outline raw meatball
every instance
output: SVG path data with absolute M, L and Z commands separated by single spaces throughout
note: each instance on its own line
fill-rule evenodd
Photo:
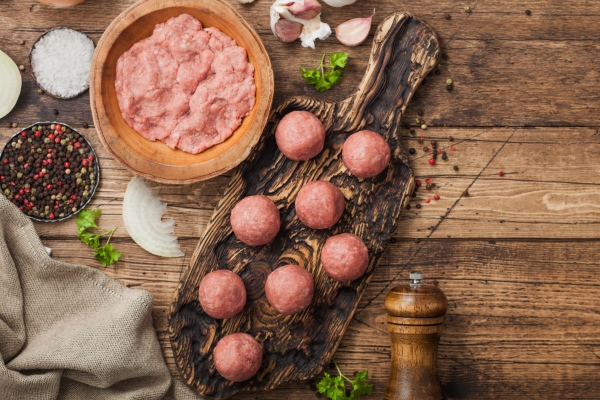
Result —
M 369 261 L 368 249 L 361 239 L 356 235 L 348 233 L 344 233 L 328 238 L 321 252 L 321 261 L 324 268 L 330 277 L 337 281 L 347 281 L 356 279 L 362 276 L 368 267 Z
M 342 160 L 351 173 L 360 178 L 370 178 L 375 176 L 385 170 L 389 163 L 391 156 L 391 152 L 388 144 L 385 139 L 376 133 L 368 130 L 364 130 L 352 134 L 345 142 L 342 149 Z
M 235 382 L 241 382 L 249 379 L 257 373 L 261 365 L 263 353 L 261 345 L 250 335 L 245 333 L 235 333 L 226 336 L 219 340 L 213 352 L 213 357 L 215 366 L 220 375 L 229 380 Z
M 227 270 L 217 270 L 206 275 L 202 280 L 199 287 L 199 301 L 205 312 L 210 316 L 217 319 L 231 318 L 236 315 L 244 308 L 246 301 L 246 290 L 243 281 L 238 275 L 231 271 Z
M 313 229 L 323 229 L 330 228 L 338 222 L 344 212 L 345 206 L 345 199 L 341 190 L 329 182 L 325 181 L 313 181 L 303 186 L 300 190 L 295 201 L 295 207 L 296 213 L 303 224 Z
M 297 161 L 310 159 L 320 153 L 324 146 L 325 134 L 325 129 L 321 121 L 312 113 L 305 111 L 293 111 L 282 118 L 277 127 L 275 135 L 278 148 L 287 158 Z
M 272 307 L 282 314 L 289 315 L 297 313 L 307 308 L 311 302 L 314 292 L 314 282 L 310 273 L 303 268 L 297 265 L 287 265 L 274 270 L 268 277 L 265 286 L 265 293 L 268 301 Z
M 237 238 L 244 243 L 250 246 L 259 246 L 271 242 L 278 234 L 280 227 L 280 214 L 275 204 L 267 197 L 263 195 L 254 195 L 242 199 L 233 209 L 231 213 L 230 220 L 233 230 Z

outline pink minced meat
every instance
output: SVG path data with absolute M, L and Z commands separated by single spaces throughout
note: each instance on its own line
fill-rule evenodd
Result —
M 196 154 L 227 139 L 240 124 L 243 117 L 247 116 L 254 105 L 256 90 L 253 65 L 249 63 L 246 51 L 230 37 L 214 27 L 204 29 L 198 20 L 186 13 L 156 26 L 152 36 L 136 43 L 118 59 L 116 73 L 116 89 L 119 106 L 126 122 L 143 137 L 151 141 L 162 140 L 170 147 Z

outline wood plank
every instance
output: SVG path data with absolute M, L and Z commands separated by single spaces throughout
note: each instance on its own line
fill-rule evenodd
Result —
M 430 128 L 426 130 L 417 129 L 414 136 L 407 132 L 403 139 L 405 148 L 416 148 L 416 154 L 410 157 L 415 176 L 423 185 L 412 199 L 394 236 L 400 238 L 600 238 L 600 166 L 596 161 L 600 148 L 600 135 L 597 128 Z M 231 174 L 227 174 L 204 182 L 184 186 L 151 184 L 169 205 L 167 216 L 176 220 L 175 232 L 180 237 L 201 238 L 214 208 L 221 197 Z M 94 129 L 80 129 L 93 144 L 99 156 L 101 168 L 100 188 L 89 206 L 102 208 L 104 215 L 100 223 L 108 227 L 122 226 L 121 210 L 124 193 L 131 174 L 114 162 L 100 144 Z M 41 235 L 49 237 L 72 236 L 76 230 L 74 219 L 60 223 L 36 223 L 36 228 Z M 423 147 L 431 148 L 432 140 L 438 141 L 438 148 L 447 151 L 448 162 L 438 157 L 435 167 L 428 164 L 431 152 L 424 152 Z M 0 141 L 5 141 L 15 130 L 0 127 Z M 122 227 L 114 234 L 119 238 L 129 237 L 127 232 Z M 432 178 L 436 189 L 425 190 L 427 178 Z M 460 197 L 468 187 L 469 197 Z M 418 135 L 424 135 L 424 142 L 419 144 Z M 438 202 L 433 199 L 436 194 L 441 197 Z M 504 177 L 497 176 L 500 171 L 505 173 Z
M 350 372 L 368 367 L 376 389 L 372 399 L 381 398 L 389 369 L 389 344 L 383 300 L 391 287 L 399 282 L 413 269 L 419 269 L 426 275 L 426 282 L 436 282 L 449 298 L 449 308 L 444 327 L 439 353 L 440 374 L 446 394 L 452 399 L 476 398 L 499 399 L 555 398 L 554 393 L 561 393 L 561 398 L 594 398 L 600 388 L 594 378 L 599 372 L 600 339 L 597 334 L 600 327 L 600 307 L 596 300 L 600 294 L 600 279 L 596 273 L 600 265 L 595 253 L 600 241 L 496 241 L 427 240 L 420 243 L 399 240 L 389 245 L 335 357 L 343 370 Z M 171 371 L 176 374 L 167 333 L 167 315 L 172 296 L 187 259 L 159 259 L 144 252 L 136 252 L 136 245 L 129 240 L 119 239 L 118 246 L 124 253 L 123 261 L 103 271 L 131 287 L 149 290 L 155 298 L 154 321 Z M 90 264 L 91 251 L 80 248 L 75 240 L 43 239 L 44 244 L 54 248 L 54 257 L 63 261 Z M 280 399 L 287 396 L 293 399 L 315 398 L 303 382 L 285 385 L 273 391 L 239 395 L 238 399 Z M 194 239 L 184 239 L 181 247 L 193 248 L 196 243 Z M 133 260 L 126 255 L 137 255 Z
M 447 59 L 443 59 L 441 73 L 426 80 L 417 97 L 408 109 L 404 120 L 414 122 L 420 110 L 424 112 L 424 118 L 429 124 L 439 126 L 516 126 L 527 125 L 596 126 L 600 91 L 596 59 L 599 51 L 597 30 L 580 28 L 580 26 L 594 26 L 600 22 L 598 7 L 591 2 L 578 2 L 576 8 L 546 1 L 537 4 L 530 18 L 523 13 L 527 6 L 515 0 L 472 5 L 473 12 L 469 14 L 462 12 L 464 6 L 449 2 L 428 0 L 411 4 L 408 10 L 425 19 L 444 40 Z M 275 105 L 294 95 L 308 95 L 331 101 L 343 99 L 352 93 L 366 66 L 371 40 L 355 48 L 344 47 L 333 38 L 318 44 L 318 51 L 302 48 L 299 43 L 287 44 L 278 42 L 269 30 L 268 9 L 270 2 L 260 1 L 246 7 L 232 0 L 232 4 L 248 19 L 259 33 L 271 57 L 276 80 Z M 20 2 L 12 0 L 0 15 L 0 30 L 3 34 L 2 48 L 18 62 L 27 65 L 28 46 L 46 29 L 57 25 L 56 21 L 85 32 L 97 41 L 105 27 L 123 10 L 132 4 L 133 0 L 115 3 L 108 0 L 87 1 L 76 7 L 64 10 L 53 9 L 30 0 Z M 91 122 L 88 94 L 68 102 L 38 95 L 29 75 L 25 74 L 24 90 L 16 108 L 6 119 L 24 122 L 34 119 L 51 119 L 53 108 L 62 111 L 60 119 L 67 123 Z M 350 61 L 345 71 L 346 81 L 333 90 L 320 94 L 306 84 L 297 71 L 298 66 L 317 65 L 322 51 L 349 51 Z M 350 18 L 371 13 L 375 6 L 374 28 L 385 16 L 399 8 L 395 3 L 380 0 L 376 2 L 361 3 L 335 10 L 325 6 L 324 16 L 334 26 Z M 453 92 L 446 92 L 444 82 L 449 76 L 455 83 Z M 29 44 L 21 47 L 18 43 L 22 38 Z M 290 53 L 294 54 L 293 67 L 289 61 Z M 451 14 L 451 20 L 443 19 L 446 12 Z M 505 101 L 505 93 L 510 93 L 510 101 Z M 554 62 L 539 62 L 548 58 Z

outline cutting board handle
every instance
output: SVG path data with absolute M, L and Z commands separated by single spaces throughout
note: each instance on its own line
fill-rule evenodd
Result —
M 376 132 L 389 132 L 393 135 L 397 135 L 397 129 L 389 129 L 400 124 L 402 114 L 420 83 L 437 63 L 440 51 L 439 42 L 433 30 L 417 18 L 408 13 L 395 13 L 384 19 L 378 27 L 374 37 L 370 59 L 364 76 L 356 92 L 343 102 L 338 104 L 340 108 L 336 114 L 345 116 L 336 121 L 335 130 L 352 132 L 364 129 L 369 129 Z

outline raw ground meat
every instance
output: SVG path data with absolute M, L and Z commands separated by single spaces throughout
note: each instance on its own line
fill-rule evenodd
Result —
M 136 43 L 118 59 L 115 87 L 120 108 L 125 121 L 142 136 L 151 141 L 162 140 L 170 147 L 196 154 L 227 139 L 241 123 L 242 118 L 248 115 L 255 102 L 256 88 L 254 78 L 254 67 L 248 60 L 246 50 L 241 47 L 230 37 L 214 27 L 204 29 L 198 20 L 186 13 L 156 26 L 152 36 Z
M 220 375 L 229 380 L 235 382 L 241 382 L 249 379 L 257 373 L 260 368 L 262 361 L 263 353 L 261 345 L 251 336 L 245 333 L 235 333 L 223 337 L 217 344 L 213 352 L 213 358 L 215 366 Z
M 236 274 L 229 270 L 216 270 L 206 275 L 202 280 L 199 287 L 199 301 L 202 307 L 207 314 L 212 317 L 218 319 L 230 318 L 238 314 L 245 306 L 247 296 L 245 286 L 241 278 Z
M 387 168 L 391 157 L 391 151 L 389 145 L 383 137 L 374 132 L 367 130 L 362 130 L 351 135 L 347 138 L 342 148 L 342 159 L 344 164 L 352 174 L 360 178 L 371 178 L 376 176 Z
M 317 180 L 308 183 L 301 188 L 295 200 L 295 210 L 298 217 L 305 226 L 314 229 L 326 229 L 331 227 L 337 223 L 343 214 L 346 202 L 343 194 L 339 188 L 327 181 Z
M 348 281 L 356 279 L 362 276 L 368 267 L 369 261 L 368 249 L 362 240 L 356 235 L 349 233 L 344 233 L 328 238 L 321 252 L 321 261 L 324 268 L 330 277 L 337 281 Z
M 265 294 L 270 305 L 279 312 L 285 315 L 291 315 L 305 310 L 311 303 L 314 293 L 314 281 L 311 274 L 303 268 L 297 265 L 291 264 L 278 268 L 268 275 L 265 285 Z

